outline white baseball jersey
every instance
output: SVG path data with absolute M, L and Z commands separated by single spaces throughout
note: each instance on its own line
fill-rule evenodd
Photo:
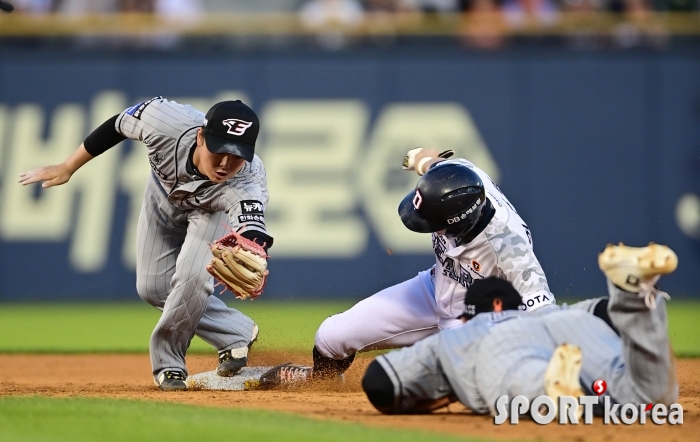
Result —
M 466 160 L 457 159 L 449 161 L 462 163 L 476 171 L 484 183 L 486 195 L 495 209 L 495 214 L 485 229 L 469 243 L 457 246 L 454 240 L 441 235 L 433 234 L 433 246 L 437 263 L 431 270 L 420 272 L 416 277 L 385 289 L 358 303 L 349 310 L 325 319 L 316 333 L 315 346 L 322 355 L 334 359 L 344 359 L 359 351 L 408 346 L 443 329 L 461 325 L 461 321 L 455 318 L 463 313 L 465 293 L 475 279 L 497 276 L 510 281 L 523 297 L 521 309 L 528 312 L 556 302 L 549 289 L 544 273 L 534 254 L 529 229 L 487 174 Z
M 449 161 L 462 164 L 474 170 L 481 178 L 484 184 L 487 197 L 491 202 L 496 211 L 494 216 L 485 229 L 469 243 L 457 246 L 454 239 L 434 233 L 432 238 L 436 261 L 434 274 L 435 298 L 441 318 L 453 318 L 463 313 L 465 293 L 475 280 L 493 276 L 508 280 L 523 297 L 522 311 L 531 311 L 555 302 L 554 295 L 550 292 L 544 272 L 533 251 L 532 238 L 529 229 L 508 200 L 485 172 L 463 158 Z

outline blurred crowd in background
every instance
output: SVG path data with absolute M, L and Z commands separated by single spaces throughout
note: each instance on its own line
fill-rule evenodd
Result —
M 419 19 L 447 17 L 460 20 L 457 41 L 466 46 L 484 49 L 498 49 L 513 41 L 513 36 L 554 35 L 571 46 L 580 48 L 615 47 L 665 47 L 675 32 L 660 24 L 657 13 L 669 12 L 700 16 L 700 0 L 257 0 L 13 0 L 19 14 L 84 14 L 145 13 L 164 18 L 186 17 L 192 24 L 204 17 L 225 13 L 237 14 L 274 13 L 293 15 L 312 38 L 312 44 L 329 49 L 338 49 L 368 41 L 358 37 L 354 29 L 367 29 L 367 24 L 390 23 L 396 17 L 420 17 Z M 398 39 L 383 31 L 382 38 L 373 40 L 391 44 Z M 696 31 L 680 32 L 684 35 L 700 36 L 700 20 Z M 161 38 L 159 46 L 175 46 L 177 39 L 170 39 L 168 45 L 163 45 Z
M 498 10 L 511 22 L 519 14 L 539 15 L 544 20 L 550 19 L 559 11 L 598 11 L 619 12 L 643 10 L 656 11 L 697 11 L 700 6 L 700 0 L 13 0 L 17 10 L 26 13 L 49 13 L 53 12 L 74 13 L 143 12 L 170 14 L 220 12 L 224 11 L 239 12 L 299 12 L 310 20 L 317 20 L 326 17 L 349 22 L 361 19 L 364 13 L 388 13 L 403 12 L 446 13 L 491 10 Z

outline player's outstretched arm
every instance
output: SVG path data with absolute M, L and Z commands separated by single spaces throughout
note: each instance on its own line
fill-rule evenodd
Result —
M 47 188 L 66 183 L 77 170 L 94 157 L 87 152 L 82 142 L 78 149 L 74 152 L 62 163 L 43 167 L 27 171 L 20 174 L 19 179 L 20 184 L 25 185 L 42 182 L 42 188 Z
M 19 184 L 26 185 L 38 182 L 42 182 L 42 187 L 46 188 L 66 183 L 77 170 L 90 160 L 111 148 L 127 138 L 122 133 L 118 132 L 115 125 L 119 114 L 110 118 L 88 135 L 83 143 L 62 163 L 32 170 L 21 173 L 19 179 Z
M 415 170 L 419 176 L 423 176 L 432 165 L 444 160 L 454 155 L 454 151 L 450 150 L 439 152 L 438 150 L 429 148 L 420 148 L 420 147 L 408 151 L 403 161 L 402 169 L 407 170 Z

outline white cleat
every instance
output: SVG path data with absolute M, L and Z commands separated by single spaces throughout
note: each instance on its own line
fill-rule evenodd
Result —
M 603 252 L 598 257 L 599 267 L 611 282 L 616 286 L 628 292 L 637 293 L 645 297 L 645 301 L 648 308 L 652 309 L 656 308 L 656 295 L 658 294 L 670 300 L 666 293 L 656 290 L 654 286 L 661 275 L 671 274 L 677 267 L 678 263 L 677 254 L 667 246 L 651 243 L 645 247 L 629 247 L 619 242 L 617 246 L 609 244 Z
M 544 387 L 545 385 L 545 393 L 554 400 L 555 407 L 558 407 L 558 398 L 561 396 L 572 396 L 578 398 L 585 395 L 581 387 L 579 378 L 582 365 L 582 354 L 581 350 L 578 346 L 566 343 L 557 347 L 552 356 L 545 372 Z M 580 422 L 583 412 L 583 406 L 579 404 L 576 410 L 576 416 Z

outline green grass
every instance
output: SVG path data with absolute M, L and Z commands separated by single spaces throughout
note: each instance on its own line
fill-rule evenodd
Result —
M 52 353 L 115 352 L 147 352 L 150 335 L 160 316 L 159 311 L 144 303 L 14 304 L 10 303 L 0 304 L 0 352 Z M 343 311 L 351 306 L 353 302 L 292 302 L 288 301 L 268 302 L 259 300 L 252 302 L 230 302 L 230 306 L 238 309 L 254 319 L 260 327 L 260 338 L 256 345 L 257 349 L 309 352 L 312 347 L 316 330 L 323 320 L 330 315 Z M 196 337 L 190 348 L 190 352 L 213 352 L 210 346 Z
M 47 441 L 99 441 L 103 442 L 120 441 L 253 441 L 257 442 L 276 441 L 359 441 L 367 442 L 404 441 L 419 442 L 436 440 L 437 435 L 424 432 L 377 428 L 354 424 L 315 420 L 285 413 L 242 409 L 226 409 L 129 400 L 74 398 L 6 397 L 0 399 L 0 442 Z M 439 435 L 440 440 L 452 441 L 465 440 L 454 437 Z
M 673 300 L 667 304 L 669 319 L 669 334 L 675 354 L 681 357 L 700 357 L 700 301 L 679 301 Z
M 40 352 L 147 352 L 150 334 L 159 317 L 159 312 L 144 303 L 100 304 L 0 304 L 0 353 L 17 352 L 35 353 Z M 300 302 L 259 300 L 254 302 L 231 302 L 230 304 L 255 319 L 261 330 L 260 340 L 256 345 L 256 349 L 308 352 L 312 347 L 316 329 L 327 316 L 344 310 L 351 306 L 353 302 Z M 700 357 L 700 301 L 673 300 L 668 304 L 669 318 L 669 332 L 674 349 L 679 356 Z M 190 352 L 213 352 L 211 348 L 198 338 L 194 339 Z

